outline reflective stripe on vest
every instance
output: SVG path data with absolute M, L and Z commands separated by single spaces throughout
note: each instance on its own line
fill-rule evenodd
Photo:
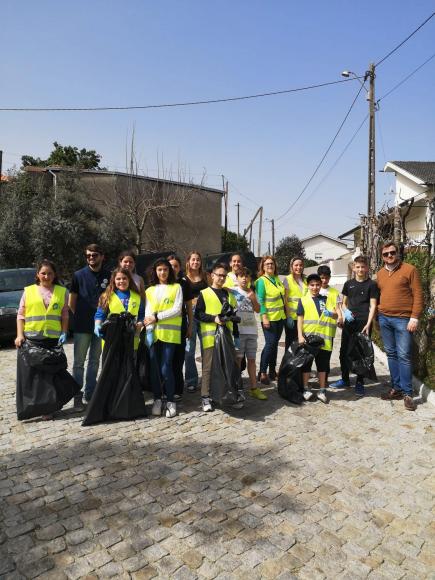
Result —
M 304 310 L 303 333 L 307 335 L 310 334 L 314 334 L 324 339 L 325 343 L 322 348 L 323 350 L 332 351 L 332 342 L 335 332 L 336 325 L 331 324 L 332 319 L 323 314 L 319 317 L 317 308 L 311 296 L 305 296 L 300 299 Z M 327 309 L 328 307 L 328 300 L 327 302 Z
M 222 304 L 218 297 L 212 288 L 207 288 L 201 291 L 204 300 L 205 308 L 205 313 L 215 317 L 220 314 L 222 310 Z M 214 347 L 214 339 L 216 332 L 217 324 L 214 322 L 200 322 L 201 341 L 203 349 L 211 348 Z M 229 291 L 228 296 L 228 303 L 236 309 L 237 304 L 233 295 Z M 227 322 L 226 325 L 232 333 L 233 327 L 233 322 Z
M 131 314 L 137 319 L 139 311 L 140 303 L 141 299 L 139 294 L 131 290 L 130 289 L 130 294 L 127 311 Z M 120 314 L 126 311 L 124 306 L 120 299 L 114 291 L 110 297 L 108 306 L 110 314 Z M 137 350 L 139 345 L 139 336 L 134 336 L 134 350 Z M 104 347 L 104 340 L 103 345 Z
M 266 295 L 264 300 L 269 321 L 278 321 L 286 318 L 284 307 L 285 288 L 279 279 L 275 277 L 276 286 L 267 276 L 262 276 L 258 279 L 264 280 Z
M 295 320 L 297 319 L 297 308 L 299 299 L 308 294 L 308 290 L 307 284 L 305 278 L 302 278 L 303 288 L 301 289 L 299 285 L 294 279 L 293 275 L 289 274 L 286 278 L 288 283 L 288 291 L 287 304 L 289 313 L 292 319 Z
M 181 330 L 182 318 L 180 310 L 180 314 L 157 322 L 154 332 L 155 340 L 159 340 L 168 343 L 181 344 Z M 157 298 L 157 286 L 151 286 L 146 291 L 146 299 L 150 302 L 151 308 L 153 313 L 160 313 L 173 308 L 177 294 L 180 285 L 176 283 L 174 284 L 168 284 L 164 285 L 165 292 L 163 297 L 159 301 Z M 159 289 L 163 285 L 158 285 Z
M 54 286 L 53 293 L 49 304 L 47 308 L 45 306 L 37 284 L 35 284 L 24 288 L 25 300 L 25 311 L 24 332 L 30 338 L 44 337 L 51 338 L 59 338 L 61 331 L 61 319 L 62 309 L 65 303 L 66 289 L 58 284 Z

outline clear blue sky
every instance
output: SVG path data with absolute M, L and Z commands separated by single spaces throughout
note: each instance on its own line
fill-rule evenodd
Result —
M 370 61 L 378 61 L 434 11 L 433 0 L 361 2 L 315 0 L 311 2 L 240 0 L 158 0 L 120 0 L 31 1 L 7 0 L 2 3 L 0 107 L 132 105 L 162 103 L 243 95 L 338 80 L 344 68 L 363 75 Z M 0 112 L 0 147 L 4 152 L 4 168 L 19 164 L 21 155 L 48 156 L 53 141 L 95 149 L 103 156 L 102 164 L 111 169 L 125 170 L 126 139 L 135 126 L 137 155 L 142 169 L 154 176 L 159 164 L 176 178 L 179 167 L 183 176 L 199 181 L 206 170 L 208 186 L 222 186 L 221 173 L 229 180 L 230 227 L 236 228 L 235 203 L 241 203 L 241 223 L 246 225 L 259 205 L 264 205 L 265 218 L 278 218 L 298 195 L 326 149 L 358 90 L 357 81 L 311 91 L 238 102 L 169 109 L 116 112 Z M 321 231 L 336 236 L 357 224 L 358 214 L 367 210 L 367 128 L 366 124 L 327 179 L 323 179 L 366 114 L 367 102 L 361 95 L 328 158 L 304 196 L 287 217 L 277 222 L 276 241 L 293 232 L 302 237 Z M 377 136 L 377 168 L 381 170 L 386 160 L 435 160 L 435 58 L 381 103 Z M 435 52 L 435 17 L 377 70 L 376 91 L 378 98 Z M 391 177 L 377 173 L 378 206 L 390 201 Z M 265 223 L 265 243 L 270 239 L 270 225 Z

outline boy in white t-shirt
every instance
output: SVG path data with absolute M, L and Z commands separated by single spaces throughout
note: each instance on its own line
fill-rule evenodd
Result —
M 250 395 L 260 400 L 266 400 L 267 396 L 263 392 L 258 386 L 256 372 L 256 360 L 258 333 L 255 312 L 260 312 L 260 307 L 255 294 L 251 287 L 251 275 L 249 269 L 245 267 L 241 267 L 237 273 L 237 286 L 228 289 L 236 299 L 238 308 L 237 314 L 242 319 L 238 326 L 239 332 L 239 339 L 235 340 L 237 355 L 239 366 L 245 354 L 247 359 L 247 368 L 250 381 Z

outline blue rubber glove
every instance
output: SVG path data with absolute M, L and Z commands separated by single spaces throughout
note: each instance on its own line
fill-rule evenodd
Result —
M 98 338 L 102 338 L 102 333 L 101 324 L 95 323 L 94 328 L 94 333 Z
M 345 308 L 344 310 L 343 308 L 343 315 L 345 319 L 347 322 L 351 322 L 355 320 L 355 319 L 352 313 L 349 309 Z
M 329 311 L 328 309 L 324 309 L 323 312 L 324 315 L 328 317 L 332 317 L 333 316 L 333 312 Z
M 293 318 L 289 317 L 286 320 L 286 325 L 287 329 L 292 330 L 295 326 L 295 322 Z
M 58 345 L 60 346 L 64 344 L 66 342 L 67 338 L 67 334 L 66 332 L 62 332 L 58 340 Z
M 151 328 L 147 327 L 146 332 L 145 338 L 145 342 L 148 348 L 151 348 L 154 342 L 154 330 Z
M 236 350 L 240 350 L 241 344 L 240 337 L 235 337 L 234 340 L 234 345 Z

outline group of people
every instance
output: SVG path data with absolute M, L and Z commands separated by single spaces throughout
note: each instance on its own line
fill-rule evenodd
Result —
M 329 285 L 331 272 L 328 266 L 320 265 L 316 273 L 304 277 L 304 262 L 301 257 L 290 260 L 288 276 L 278 277 L 276 259 L 265 255 L 261 260 L 256 281 L 244 265 L 242 256 L 236 253 L 231 256 L 229 267 L 222 263 L 215 264 L 209 279 L 204 269 L 201 255 L 197 250 L 189 253 L 183 270 L 181 260 L 175 255 L 155 260 L 146 283 L 135 271 L 136 257 L 133 251 L 121 252 L 116 269 L 111 272 L 104 265 L 104 251 L 95 243 L 85 248 L 86 266 L 74 273 L 69 292 L 59 284 L 55 263 L 44 259 L 37 267 L 35 284 L 25 288 L 18 311 L 16 347 L 20 347 L 27 338 L 63 342 L 67 339 L 69 309 L 74 316 L 74 359 L 72 373 L 81 390 L 74 398 L 74 407 L 81 411 L 91 401 L 96 385 L 101 353 L 104 321 L 113 314 L 130 313 L 137 325 L 133 349 L 137 350 L 142 332 L 149 352 L 153 397 L 152 414 L 174 417 L 184 390 L 195 392 L 199 385 L 195 354 L 197 339 L 200 343 L 202 364 L 201 401 L 203 411 L 212 412 L 214 403 L 210 395 L 215 337 L 218 326 L 225 325 L 232 334 L 236 360 L 240 368 L 246 363 L 249 380 L 249 395 L 258 400 L 266 400 L 267 396 L 261 387 L 276 380 L 278 344 L 284 330 L 286 351 L 293 343 L 304 343 L 307 335 L 314 334 L 323 338 L 323 345 L 315 358 L 319 385 L 317 399 L 326 403 L 331 354 L 337 326 L 343 328 L 340 352 L 341 379 L 329 385 L 332 389 L 350 387 L 348 349 L 351 332 L 370 334 L 377 315 L 391 373 L 391 389 L 382 397 L 389 400 L 404 398 L 405 408 L 413 411 L 411 353 L 412 341 L 423 307 L 422 291 L 417 271 L 414 267 L 401 261 L 398 246 L 388 242 L 382 249 L 384 267 L 378 272 L 376 283 L 369 278 L 367 259 L 362 255 L 353 262 L 353 277 L 345 283 L 341 293 Z M 311 364 L 301 368 L 305 401 L 315 398 L 309 384 Z M 257 341 L 257 312 L 266 343 L 261 353 L 258 375 L 256 367 Z M 239 322 L 224 320 L 222 314 L 225 304 L 236 309 Z M 356 376 L 355 396 L 360 399 L 365 393 L 363 376 Z M 234 407 L 243 407 L 244 393 L 239 389 Z

